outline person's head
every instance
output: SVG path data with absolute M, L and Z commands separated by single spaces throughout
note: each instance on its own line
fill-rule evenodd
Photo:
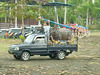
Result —
M 49 20 L 46 22 L 48 27 L 50 24 L 50 20 Z
M 46 24 L 48 27 L 49 24 L 47 20 Z

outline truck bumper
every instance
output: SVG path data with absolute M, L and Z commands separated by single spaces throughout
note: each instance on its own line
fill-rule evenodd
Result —
M 22 51 L 17 50 L 19 51 L 15 50 L 8 50 L 8 53 L 11 54 L 19 56 L 21 55 Z

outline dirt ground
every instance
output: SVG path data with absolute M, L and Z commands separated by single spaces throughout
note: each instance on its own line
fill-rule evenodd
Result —
M 74 52 L 65 58 L 65 60 L 61 60 L 51 59 L 47 56 L 40 56 L 42 57 L 38 56 L 35 56 L 31 57 L 29 61 L 23 61 L 14 59 L 12 55 L 8 54 L 9 45 L 13 44 L 17 41 L 19 40 L 5 39 L 0 39 L 0 75 L 100 75 L 100 33 L 99 36 L 95 35 L 91 35 L 90 37 L 85 37 L 81 39 L 79 39 L 79 48 L 78 52 Z

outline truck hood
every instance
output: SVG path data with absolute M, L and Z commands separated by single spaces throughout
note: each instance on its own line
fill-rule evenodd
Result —
M 12 47 L 26 47 L 30 45 L 31 44 L 26 44 L 22 43 L 24 44 L 16 44 L 9 46 Z

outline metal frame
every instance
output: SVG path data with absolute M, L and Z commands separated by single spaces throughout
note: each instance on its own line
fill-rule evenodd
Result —
M 55 6 L 60 7 L 60 24 L 61 22 L 61 6 L 69 6 L 69 23 L 70 21 L 71 11 L 70 13 L 71 9 L 71 6 L 76 6 L 73 4 L 67 4 L 59 2 L 50 2 L 47 4 L 42 5 L 43 7 L 47 6 L 45 7 Z M 56 18 L 57 18 L 57 17 L 56 16 Z
M 67 4 L 59 2 L 50 2 L 47 4 L 41 5 L 44 6 L 76 6 L 72 4 Z

